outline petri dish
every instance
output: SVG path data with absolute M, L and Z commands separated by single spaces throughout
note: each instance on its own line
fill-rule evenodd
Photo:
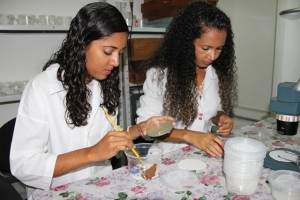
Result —
M 160 176 L 159 181 L 160 179 L 160 183 L 166 187 L 173 189 L 188 189 L 192 188 L 196 185 L 199 184 L 199 181 L 196 175 L 193 173 L 189 171 L 183 170 L 174 170 L 176 171 L 171 171 L 167 172 Z
M 146 130 L 147 131 L 147 135 L 151 137 L 159 137 L 164 135 L 170 133 L 173 128 L 173 122 L 171 121 L 166 121 L 161 123 L 160 123 L 149 126 Z

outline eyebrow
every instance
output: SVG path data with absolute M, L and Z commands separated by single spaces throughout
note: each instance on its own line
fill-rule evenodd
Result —
M 117 47 L 113 46 L 104 46 L 102 47 L 107 47 L 115 49 L 119 49 Z M 121 50 L 122 50 L 126 49 L 126 45 L 124 48 L 120 49 Z

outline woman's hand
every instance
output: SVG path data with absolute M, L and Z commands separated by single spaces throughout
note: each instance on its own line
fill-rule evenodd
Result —
M 134 146 L 131 139 L 125 131 L 110 131 L 96 144 L 90 147 L 80 149 L 76 150 L 66 153 L 58 155 L 56 162 L 54 171 L 53 176 L 55 177 L 60 176 L 69 172 L 73 170 L 86 165 L 97 161 L 101 161 L 109 159 L 114 156 L 120 151 L 123 151 L 128 148 L 133 148 Z
M 174 127 L 175 125 L 175 123 L 173 118 L 169 116 L 155 116 L 150 118 L 145 121 L 138 124 L 137 125 L 137 126 L 139 130 L 141 135 L 147 135 L 147 129 L 152 127 L 156 127 L 160 125 L 161 124 L 165 123 L 167 121 L 171 121 Z
M 219 120 L 218 124 L 219 128 L 218 128 L 217 132 L 220 136 L 227 137 L 230 135 L 232 130 L 234 126 L 234 122 L 232 118 L 231 118 L 227 115 L 226 114 L 222 114 L 219 118 Z
M 119 151 L 123 151 L 127 149 L 128 148 L 130 149 L 134 147 L 134 145 L 130 137 L 127 133 L 126 131 L 110 131 L 96 144 L 91 148 L 89 156 L 91 156 L 91 159 L 94 161 L 106 160 L 116 155 Z
M 186 139 L 185 140 L 189 143 L 198 148 L 205 151 L 206 152 L 211 156 L 214 157 L 219 156 L 217 157 L 221 157 L 223 156 L 224 142 L 217 136 L 211 133 L 204 133 L 193 131 L 188 131 L 185 135 Z

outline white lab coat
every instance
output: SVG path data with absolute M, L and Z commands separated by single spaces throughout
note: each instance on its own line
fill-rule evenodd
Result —
M 104 173 L 113 169 L 109 161 L 98 162 L 87 166 L 82 167 L 64 175 L 53 178 L 53 174 L 56 161 L 58 155 L 75 150 L 91 146 L 98 142 L 109 131 L 113 129 L 99 105 L 103 100 L 100 94 L 100 84 L 94 80 L 88 86 L 92 92 L 91 102 L 92 110 L 88 119 L 88 125 L 81 127 L 71 128 L 66 124 L 65 117 L 65 97 L 66 93 L 61 83 L 56 77 L 57 70 L 59 66 L 55 64 L 40 74 L 28 83 L 23 93 L 20 103 L 11 147 L 10 162 L 12 174 L 22 181 L 26 185 L 32 188 L 48 189 L 77 180 L 86 178 L 99 172 Z M 28 194 L 30 200 L 32 189 Z
M 203 96 L 198 98 L 198 112 L 197 117 L 190 127 L 187 127 L 187 129 L 195 131 L 206 132 L 210 132 L 212 125 L 211 118 L 216 116 L 218 110 L 222 110 L 220 101 L 221 102 L 218 91 L 219 91 L 218 78 L 214 69 L 211 65 L 206 70 L 206 75 L 204 81 Z M 157 84 L 156 73 L 156 69 L 152 68 L 153 69 L 148 70 L 146 75 L 146 79 L 143 86 L 144 95 L 140 96 L 140 106 L 137 110 L 137 123 L 144 121 L 153 116 L 157 116 L 162 115 L 163 106 L 163 101 L 165 90 L 166 81 L 166 77 L 163 78 L 161 86 Z M 156 141 L 160 147 L 164 149 L 163 154 L 186 146 L 188 145 L 183 143 L 168 142 Z M 180 129 L 184 129 L 186 127 L 180 122 L 176 122 L 176 128 Z M 201 120 L 200 118 L 199 120 L 201 112 L 202 114 Z

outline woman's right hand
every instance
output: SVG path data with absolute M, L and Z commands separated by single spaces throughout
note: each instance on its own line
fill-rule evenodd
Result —
M 134 145 L 130 137 L 127 133 L 126 131 L 109 131 L 98 143 L 91 147 L 89 156 L 91 156 L 92 161 L 97 161 L 106 160 L 111 158 L 116 155 L 119 151 L 123 151 L 127 149 L 130 149 L 134 147 Z
M 224 142 L 217 136 L 211 133 L 204 133 L 192 131 L 189 131 L 187 135 L 186 133 L 186 141 L 196 147 L 207 152 L 210 156 L 215 157 L 222 157 L 224 152 L 223 153 L 224 146 Z

